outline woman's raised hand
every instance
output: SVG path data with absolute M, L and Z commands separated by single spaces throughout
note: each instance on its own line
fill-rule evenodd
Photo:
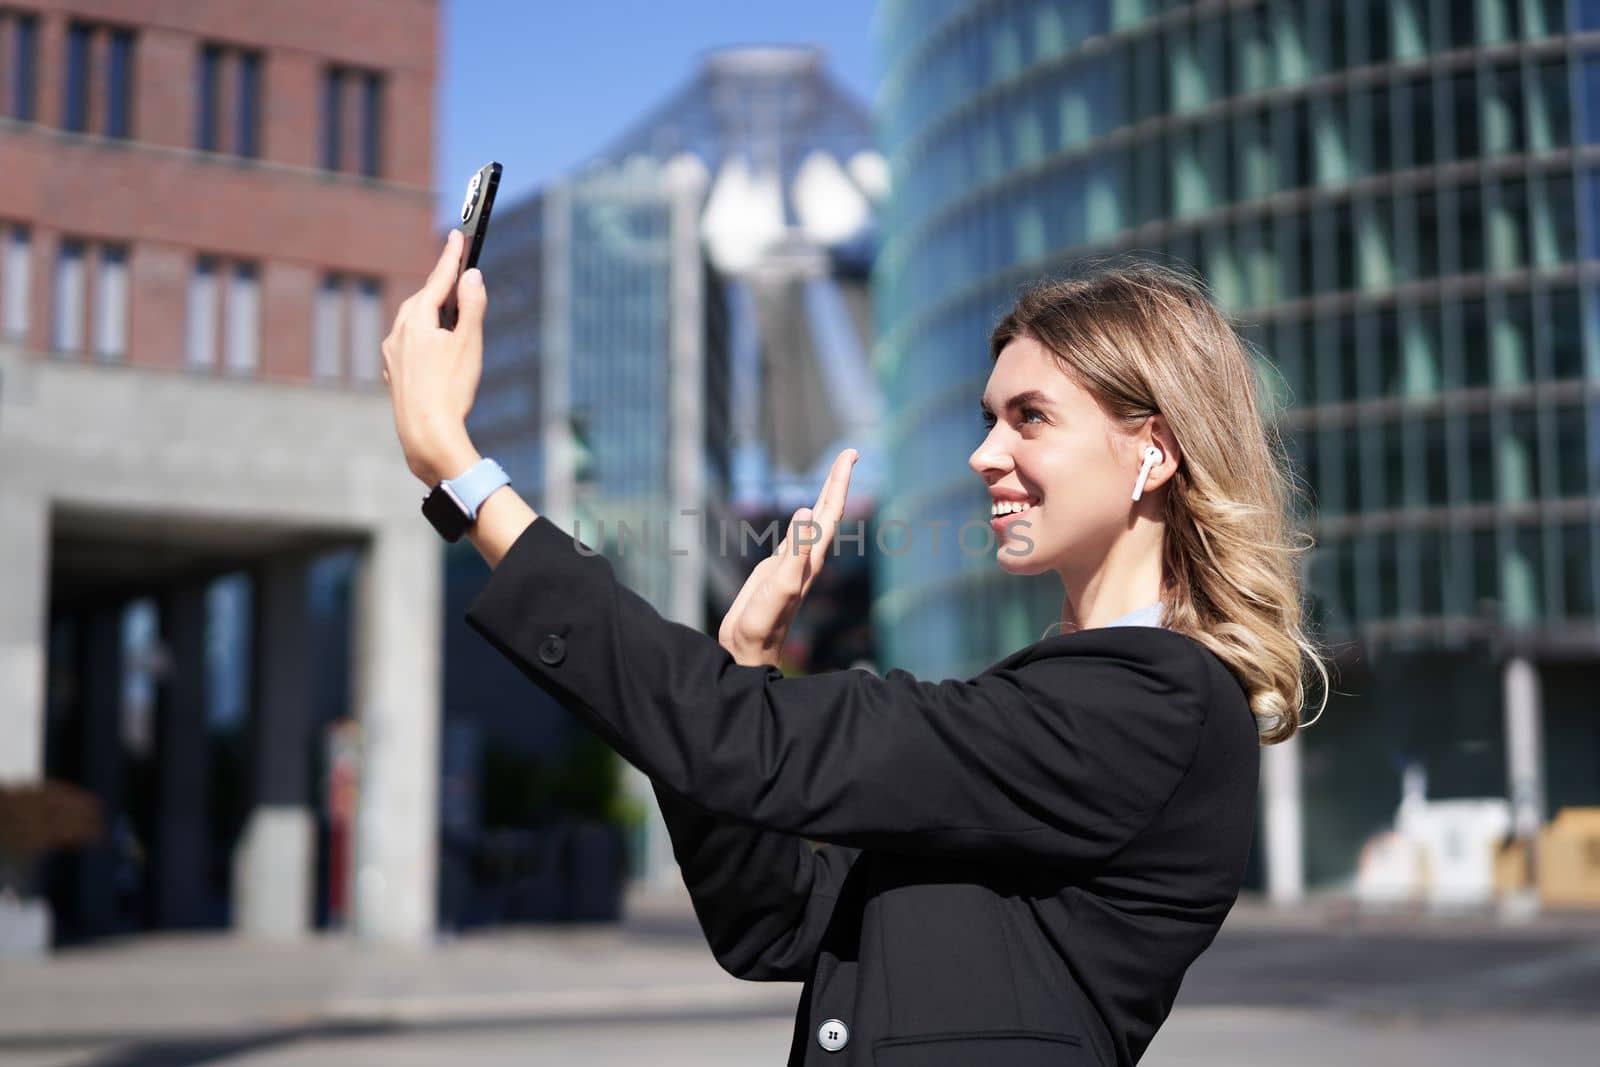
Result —
M 717 640 L 741 666 L 776 665 L 791 624 L 826 557 L 844 510 L 851 472 L 859 453 L 848 448 L 835 460 L 814 508 L 800 508 L 794 515 L 785 538 L 772 555 L 758 563 L 722 621 Z

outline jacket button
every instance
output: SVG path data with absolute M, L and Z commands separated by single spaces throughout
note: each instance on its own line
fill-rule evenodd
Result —
M 551 666 L 560 664 L 565 659 L 565 641 L 560 635 L 550 634 L 543 639 L 537 650 L 539 658 L 544 664 Z
M 829 1019 L 822 1024 L 817 1033 L 817 1038 L 820 1046 L 826 1051 L 835 1052 L 844 1048 L 849 1038 L 848 1027 L 839 1019 Z

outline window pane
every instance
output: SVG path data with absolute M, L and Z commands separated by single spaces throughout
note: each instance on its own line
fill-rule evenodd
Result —
M 1532 183 L 1533 249 L 1536 262 L 1539 266 L 1550 266 L 1571 261 L 1576 253 L 1576 210 L 1574 202 L 1574 184 L 1570 175 L 1552 175 Z
M 1571 288 L 1560 288 L 1550 292 L 1548 308 L 1548 329 L 1551 376 L 1557 380 L 1582 378 L 1584 374 L 1582 327 L 1577 292 Z
M 57 351 L 70 352 L 81 351 L 84 345 L 85 295 L 84 245 L 76 240 L 63 240 L 58 250 L 53 297 L 52 345 Z
M 30 121 L 36 120 L 37 61 L 38 31 L 36 17 L 15 17 L 11 24 L 12 37 L 10 115 L 17 120 Z
M 203 257 L 197 260 L 189 284 L 186 321 L 186 365 L 195 368 L 211 368 L 215 366 L 218 329 L 218 292 L 216 261 Z
M 9 339 L 24 340 L 27 334 L 31 297 L 31 246 L 29 229 L 21 226 L 12 226 L 4 235 L 4 258 L 0 265 L 0 285 L 4 285 L 0 297 L 0 328 Z
M 197 148 L 208 151 L 216 151 L 218 147 L 218 103 L 222 52 L 220 48 L 208 45 L 202 49 L 198 58 L 196 80 L 197 110 L 195 143 Z
M 120 359 L 126 356 L 129 297 L 127 254 L 123 247 L 107 247 L 102 250 L 98 266 L 96 281 L 97 290 L 94 310 L 95 320 L 95 352 L 103 359 Z
M 260 306 L 258 276 L 254 266 L 241 264 L 235 267 L 230 277 L 226 313 L 226 336 L 225 365 L 227 370 L 238 373 L 252 373 L 259 365 L 260 321 Z
M 1587 523 L 1569 523 L 1559 528 L 1562 575 L 1560 586 L 1565 601 L 1563 614 L 1569 618 L 1592 616 L 1596 612 L 1594 559 L 1596 548 L 1590 528 Z
M 134 35 L 125 31 L 117 31 L 110 35 L 106 67 L 105 110 L 106 136 L 125 139 L 131 135 L 134 49 Z
M 258 54 L 246 52 L 238 55 L 238 84 L 235 105 L 234 151 L 241 156 L 255 158 L 259 153 L 259 105 L 260 58 Z
M 1592 466 L 1593 451 L 1587 421 L 1588 409 L 1581 404 L 1567 404 L 1555 409 L 1556 452 L 1555 495 L 1563 497 L 1581 496 L 1589 491 L 1589 473 Z
M 1485 412 L 1476 412 L 1465 417 L 1466 433 L 1467 465 L 1466 503 L 1486 503 L 1494 500 L 1494 475 L 1497 456 L 1490 415 Z
M 1567 72 L 1567 66 L 1564 60 L 1542 62 L 1536 69 L 1533 93 L 1528 102 L 1530 147 L 1536 151 L 1545 151 L 1566 146 L 1570 139 L 1571 122 Z
M 63 125 L 68 130 L 80 132 L 86 130 L 88 118 L 88 94 L 91 33 L 86 26 L 74 25 L 69 29 L 66 48 L 66 73 L 64 85 Z
M 1442 507 L 1451 503 L 1451 489 L 1448 476 L 1449 464 L 1449 419 L 1437 416 L 1423 423 L 1424 444 L 1422 449 L 1424 473 L 1423 492 L 1427 507 Z
M 371 177 L 379 176 L 381 169 L 383 80 L 380 74 L 370 73 L 364 76 L 361 121 L 362 174 Z
M 323 80 L 321 125 L 322 133 L 322 165 L 324 169 L 337 170 L 341 168 L 342 124 L 343 113 L 342 90 L 342 72 L 336 68 L 330 68 L 325 71 Z
M 1495 319 L 1491 334 L 1494 385 L 1507 387 L 1526 384 L 1534 379 L 1531 300 L 1526 293 L 1511 293 L 1503 297 L 1494 313 Z
M 373 382 L 381 379 L 382 309 L 381 293 L 378 282 L 368 279 L 360 282 L 354 290 L 351 311 L 351 378 L 359 382 Z
M 340 348 L 343 338 L 343 282 L 338 276 L 328 276 L 317 293 L 313 311 L 312 370 L 314 378 L 328 380 L 340 378 L 342 362 Z
M 1538 437 L 1535 413 L 1527 409 L 1521 409 L 1508 413 L 1503 420 L 1503 428 L 1497 438 L 1495 456 L 1497 492 L 1496 499 L 1502 504 L 1516 504 L 1530 501 L 1540 494 L 1537 480 L 1538 458 Z
M 1486 301 L 1479 296 L 1463 300 L 1461 307 L 1462 323 L 1461 346 L 1462 384 L 1470 389 L 1489 384 L 1490 374 L 1489 342 Z

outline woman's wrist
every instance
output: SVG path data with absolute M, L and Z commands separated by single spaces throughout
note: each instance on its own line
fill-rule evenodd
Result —
M 480 506 L 476 520 L 467 530 L 467 537 L 492 569 L 496 567 L 518 539 L 538 517 L 533 510 L 509 484 L 497 489 L 488 496 Z

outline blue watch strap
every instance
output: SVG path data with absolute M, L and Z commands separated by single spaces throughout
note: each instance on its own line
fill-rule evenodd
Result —
M 466 511 L 470 521 L 475 521 L 480 507 L 490 494 L 502 486 L 510 484 L 511 479 L 498 462 L 491 458 L 483 458 L 461 475 L 444 483 Z

